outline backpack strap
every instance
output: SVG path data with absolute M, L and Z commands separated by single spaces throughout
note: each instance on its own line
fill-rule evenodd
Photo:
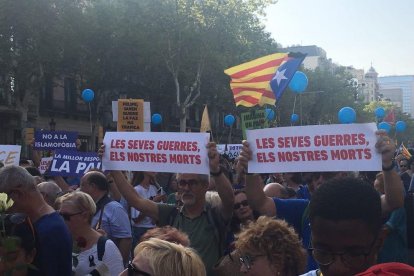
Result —
M 220 257 L 224 255 L 225 247 L 224 242 L 225 238 L 224 238 L 227 227 L 224 224 L 220 223 L 220 219 L 218 218 L 218 214 L 216 210 L 214 210 L 210 204 L 206 204 L 207 219 L 209 223 L 209 224 L 213 226 L 214 230 L 214 235 L 219 245 L 219 252 L 218 252 Z
M 95 229 L 97 230 L 101 228 L 102 219 L 104 211 L 105 205 L 112 201 L 113 201 L 108 195 L 107 193 L 104 197 L 99 200 L 96 204 L 96 210 L 95 215 L 99 212 L 100 212 L 99 219 L 96 225 L 95 224 Z
M 102 236 L 98 239 L 97 246 L 97 250 L 98 260 L 101 261 L 102 261 L 104 253 L 105 253 L 105 245 L 108 238 L 104 236 Z

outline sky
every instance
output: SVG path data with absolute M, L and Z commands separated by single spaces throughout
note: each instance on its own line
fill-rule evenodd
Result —
M 352 66 L 357 69 L 363 69 L 367 71 L 372 65 L 380 76 L 401 75 L 414 75 L 414 0 L 280 0 L 275 4 L 270 6 L 266 11 L 267 15 L 264 21 L 266 31 L 270 32 L 275 40 L 284 47 L 295 45 L 317 45 L 326 51 L 327 58 L 331 58 L 333 62 L 345 66 Z

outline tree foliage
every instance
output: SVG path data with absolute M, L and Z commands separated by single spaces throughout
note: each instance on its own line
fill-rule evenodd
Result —
M 93 88 L 96 97 L 92 104 L 95 123 L 100 121 L 110 109 L 110 102 L 122 95 L 131 98 L 141 98 L 151 102 L 153 112 L 164 114 L 164 130 L 185 130 L 190 108 L 201 113 L 203 104 L 209 104 L 212 121 L 219 121 L 221 114 L 243 112 L 245 108 L 236 108 L 229 85 L 229 78 L 222 72 L 227 68 L 278 51 L 276 43 L 265 30 L 261 20 L 267 6 L 277 1 L 271 0 L 98 0 L 39 0 L 35 1 L 5 0 L 0 3 L 0 86 L 19 109 L 25 111 L 30 103 L 46 85 L 47 81 L 64 77 L 72 79 L 77 89 L 77 98 L 85 87 Z M 347 81 L 350 77 L 342 67 L 330 70 L 318 69 L 311 71 L 304 70 L 310 80 L 306 93 L 297 95 L 287 90 L 276 106 L 277 126 L 291 126 L 290 117 L 293 112 L 300 116 L 300 125 L 338 123 L 337 114 L 341 107 L 350 106 L 356 108 L 358 123 L 376 120 L 372 115 L 377 103 L 367 106 L 355 100 L 355 88 L 349 86 Z M 22 123 L 28 119 L 22 111 Z M 400 117 L 408 120 L 401 112 Z

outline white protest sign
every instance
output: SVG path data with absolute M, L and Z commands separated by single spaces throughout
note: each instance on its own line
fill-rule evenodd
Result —
M 40 162 L 39 169 L 40 173 L 43 174 L 44 174 L 49 167 L 51 162 L 53 159 L 53 157 L 43 157 Z
M 0 162 L 2 162 L 5 166 L 10 165 L 14 165 L 18 166 L 19 165 L 21 149 L 21 146 L 15 145 L 0 145 Z
M 209 174 L 209 164 L 206 146 L 209 140 L 209 133 L 184 133 L 162 132 L 107 132 L 104 138 L 105 152 L 102 161 L 104 170 L 121 170 L 142 171 L 165 172 Z
M 217 150 L 221 155 L 226 154 L 229 158 L 234 159 L 238 157 L 241 149 L 242 148 L 242 144 L 227 144 L 227 151 L 226 148 L 226 144 L 217 144 Z
M 150 132 L 151 130 L 151 111 L 150 102 L 144 102 L 144 131 L 146 132 Z M 118 101 L 112 101 L 112 105 L 113 121 L 116 122 L 118 121 Z
M 247 140 L 253 153 L 252 159 L 247 166 L 250 173 L 299 172 L 348 171 L 380 171 L 382 167 L 381 155 L 376 151 L 375 146 L 377 138 L 375 134 L 377 128 L 375 123 L 361 124 L 322 125 L 286 127 L 252 130 L 247 130 Z

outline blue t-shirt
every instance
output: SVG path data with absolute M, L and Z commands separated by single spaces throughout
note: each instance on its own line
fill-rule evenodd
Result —
M 297 193 L 297 198 L 299 199 L 303 199 L 310 200 L 311 198 L 311 197 L 308 186 L 307 184 L 303 184 L 305 185 L 300 185 L 298 190 Z
M 102 219 L 100 227 L 106 232 L 108 238 L 114 240 L 122 238 L 131 238 L 132 236 L 130 223 L 127 212 L 124 208 L 119 202 L 115 201 L 111 201 L 105 205 L 103 209 Z M 94 216 L 92 219 L 91 226 L 95 229 L 101 215 L 102 209 L 100 209 Z
M 72 272 L 72 239 L 69 231 L 61 216 L 56 212 L 45 215 L 35 222 L 33 226 L 36 232 L 36 246 L 37 252 L 33 264 L 38 270 L 38 271 L 28 274 L 31 275 L 56 276 L 70 276 Z
M 309 200 L 299 199 L 283 199 L 273 198 L 274 202 L 276 206 L 277 213 L 277 217 L 284 220 L 294 228 L 299 235 L 302 240 L 302 244 L 307 251 L 307 271 L 313 270 L 318 268 L 317 264 L 308 250 L 311 246 L 311 233 L 308 210 Z

